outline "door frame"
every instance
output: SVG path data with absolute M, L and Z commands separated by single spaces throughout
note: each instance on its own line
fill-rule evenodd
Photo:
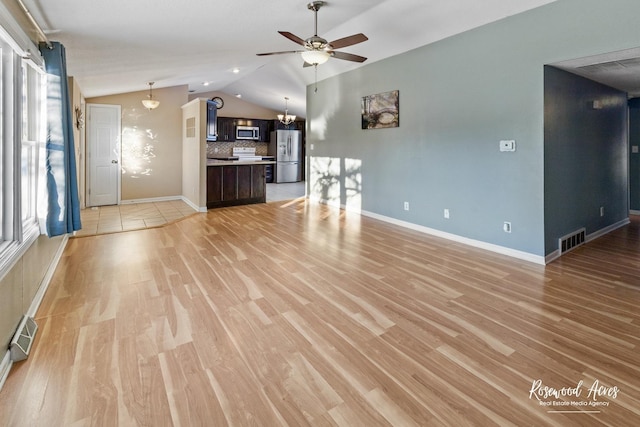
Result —
M 90 139 L 88 131 L 91 125 L 91 108 L 95 106 L 111 108 L 117 111 L 117 134 L 118 136 L 116 146 L 118 161 L 117 166 L 116 189 L 116 205 L 121 205 L 121 199 L 122 165 L 122 124 L 121 105 L 92 103 L 86 103 L 86 110 L 85 142 L 86 146 L 86 168 L 85 179 L 86 183 L 85 194 L 85 198 L 87 207 L 92 207 L 96 205 L 91 204 L 91 196 L 90 198 L 91 184 L 90 175 L 92 167 L 92 149 L 94 148 Z

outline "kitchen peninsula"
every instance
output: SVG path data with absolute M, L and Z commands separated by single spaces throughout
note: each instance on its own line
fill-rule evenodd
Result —
M 221 137 L 218 130 L 211 126 L 213 122 L 209 108 L 211 101 L 205 98 L 196 98 L 182 106 L 182 167 L 182 199 L 201 213 L 208 209 L 245 204 L 266 202 L 266 182 L 272 182 L 276 163 L 274 157 L 268 155 L 268 140 L 249 140 L 239 139 L 234 128 Z M 258 111 L 254 117 L 258 117 L 257 122 L 269 123 L 268 117 L 274 117 L 276 112 Z M 247 119 L 234 118 L 223 121 L 234 126 L 238 123 L 248 124 Z M 240 116 L 240 108 L 227 111 L 233 116 Z M 240 105 L 247 111 L 255 111 L 247 102 Z M 234 100 L 224 105 L 225 109 L 239 102 Z
M 207 201 L 206 205 L 208 209 L 212 208 L 266 202 L 266 183 L 265 166 L 274 164 L 274 161 L 264 160 L 233 160 L 207 159 Z

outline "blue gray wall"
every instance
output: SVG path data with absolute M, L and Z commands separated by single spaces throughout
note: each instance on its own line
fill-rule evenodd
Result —
M 640 153 L 633 153 L 633 146 L 637 147 L 640 152 L 640 97 L 629 100 L 629 175 L 630 197 L 630 209 L 634 211 L 640 211 Z
M 558 249 L 558 239 L 583 227 L 588 235 L 628 218 L 629 209 L 628 200 L 628 119 L 627 94 L 576 75 L 551 67 L 545 67 L 545 153 L 544 157 L 545 195 L 545 229 L 547 254 Z M 594 108 L 594 101 L 599 102 L 598 106 Z
M 562 185 L 544 181 L 544 64 L 634 47 L 640 45 L 640 1 L 560 0 L 549 5 L 511 17 L 320 82 L 316 94 L 312 84 L 307 91 L 309 178 L 310 195 L 350 207 L 542 257 L 550 252 L 545 243 L 545 221 L 555 221 L 545 217 L 544 200 L 545 185 Z M 363 96 L 396 89 L 400 91 L 400 127 L 377 130 L 360 130 L 360 101 Z M 499 153 L 499 140 L 516 139 L 517 149 L 512 153 Z M 512 222 L 512 234 L 502 231 L 503 221 Z M 410 211 L 403 211 L 403 201 L 410 202 Z M 450 220 L 443 217 L 444 208 L 450 209 Z

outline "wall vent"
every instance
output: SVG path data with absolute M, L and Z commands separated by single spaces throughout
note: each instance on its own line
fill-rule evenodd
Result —
M 560 254 L 565 253 L 585 243 L 586 229 L 582 227 L 581 229 L 560 238 L 559 243 Z
M 33 318 L 24 315 L 11 342 L 10 347 L 11 360 L 14 362 L 21 361 L 27 358 L 37 331 L 37 325 Z

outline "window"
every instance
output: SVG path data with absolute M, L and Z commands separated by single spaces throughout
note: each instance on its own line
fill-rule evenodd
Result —
M 37 213 L 36 209 L 39 157 L 39 149 L 43 144 L 43 129 L 41 117 L 43 116 L 41 109 L 42 105 L 44 82 L 43 72 L 27 61 L 22 62 L 22 111 L 21 166 L 21 217 L 24 230 L 32 226 L 37 226 Z
M 29 58 L 11 37 L 0 26 L 0 214 L 0 278 L 18 256 L 22 254 L 39 234 L 36 205 L 38 184 L 39 164 L 38 160 L 40 147 L 44 146 L 44 105 L 43 88 L 45 80 L 41 67 Z

